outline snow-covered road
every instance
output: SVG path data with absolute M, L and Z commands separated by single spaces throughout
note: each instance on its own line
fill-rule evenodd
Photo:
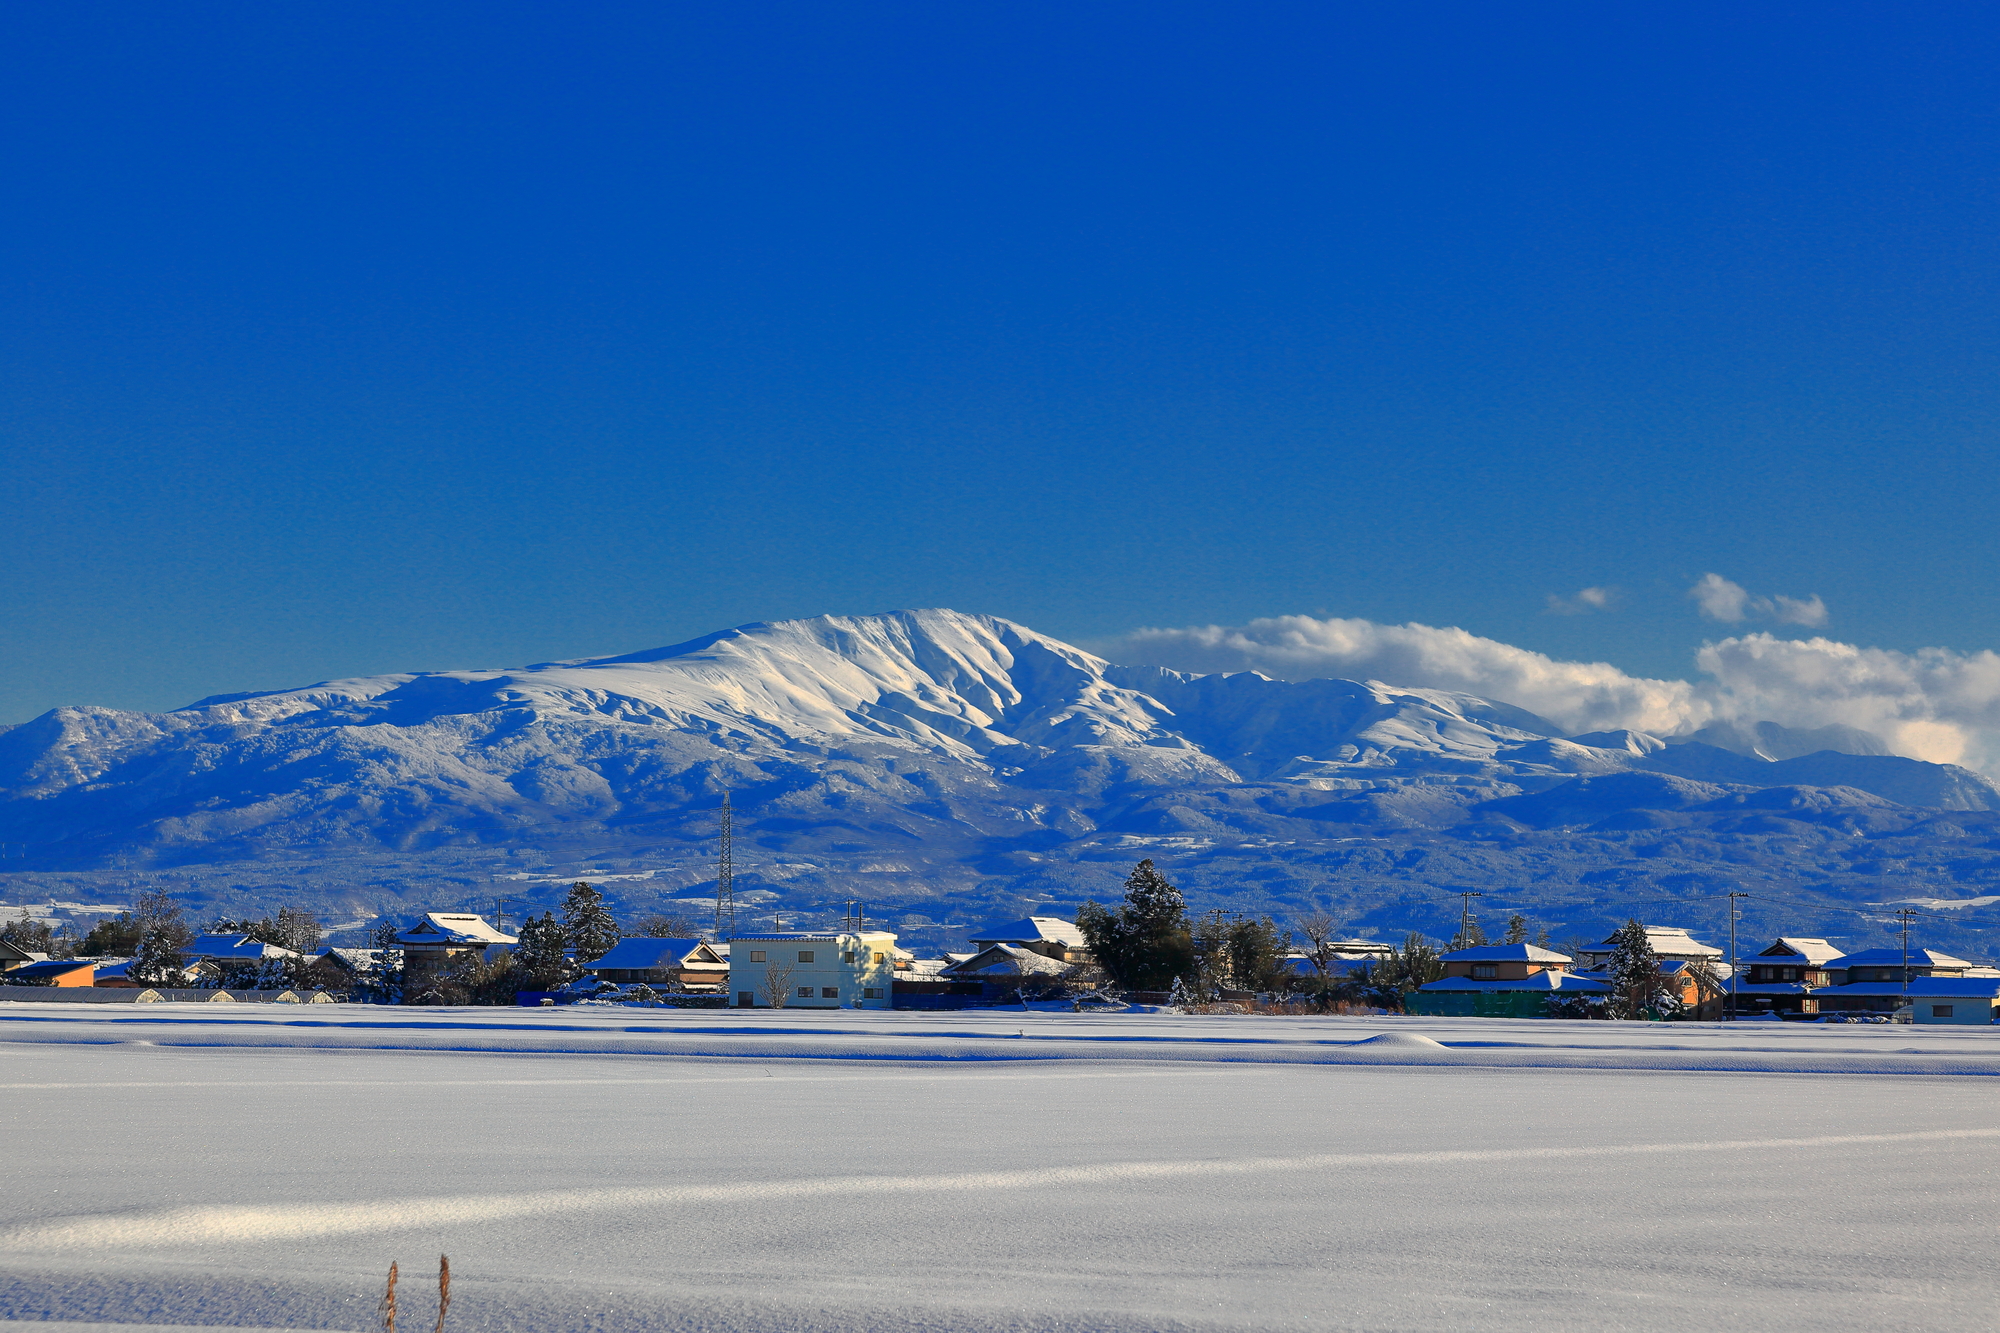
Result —
M 1567 1024 L 1456 1020 L 1246 1020 L 1141 1016 L 677 1013 L 119 1008 L 0 1006 L 0 1109 L 11 1165 L 0 1213 L 0 1317 L 365 1329 L 391 1258 L 404 1265 L 405 1328 L 430 1326 L 424 1275 L 452 1255 L 455 1329 L 1744 1328 L 1991 1329 L 1997 1296 L 2000 1033 L 1987 1029 Z M 1419 1031 L 1445 1044 L 1350 1043 Z

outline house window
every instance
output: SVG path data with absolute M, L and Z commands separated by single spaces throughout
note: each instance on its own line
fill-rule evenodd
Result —
M 851 964 L 855 962 L 855 954 L 851 951 L 841 954 L 841 961 L 846 964 Z
M 822 987 L 821 992 L 822 998 L 833 999 L 839 999 L 839 991 L 837 987 Z
M 1953 1016 L 1954 1006 L 1949 1004 L 1939 1005 L 1935 1004 L 1931 1006 L 1932 1018 L 1948 1018 Z
M 766 952 L 762 950 L 754 950 L 749 953 L 749 961 L 753 963 L 764 963 L 766 960 Z
M 814 951 L 808 950 L 803 950 L 798 952 L 798 962 L 802 964 L 813 962 L 815 956 Z
M 879 965 L 885 961 L 885 954 L 881 952 L 875 952 L 872 957 L 872 962 Z
M 1497 976 L 1496 964 L 1473 964 L 1471 970 L 1471 976 L 1475 979 L 1493 979 Z
M 797 994 L 799 998 L 811 998 L 813 994 L 813 988 L 809 986 L 802 986 L 797 989 Z
M 863 989 L 863 999 L 877 999 L 881 998 L 881 989 L 878 987 L 871 987 Z

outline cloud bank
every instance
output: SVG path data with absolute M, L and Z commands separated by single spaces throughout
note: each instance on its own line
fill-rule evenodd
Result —
M 1909 653 L 1851 645 L 1820 637 L 1788 641 L 1760 631 L 1703 645 L 1694 659 L 1701 676 L 1690 681 L 1635 677 L 1608 663 L 1565 661 L 1449 627 L 1380 624 L 1362 619 L 1286 616 L 1250 621 L 1247 625 L 1138 630 L 1098 649 L 1114 661 L 1204 672 L 1255 670 L 1280 679 L 1346 678 L 1468 693 L 1514 704 L 1551 719 L 1571 734 L 1622 727 L 1671 736 L 1717 722 L 1748 724 L 1766 720 L 1801 729 L 1837 724 L 1874 732 L 1899 754 L 1936 762 L 1958 763 L 2000 778 L 2000 654 L 1931 648 Z
M 1755 596 L 1741 585 L 1712 572 L 1704 575 L 1687 593 L 1705 617 L 1733 625 L 1754 618 L 1807 627 L 1819 627 L 1827 624 L 1828 612 L 1821 598 L 1815 594 L 1803 599 L 1781 595 Z

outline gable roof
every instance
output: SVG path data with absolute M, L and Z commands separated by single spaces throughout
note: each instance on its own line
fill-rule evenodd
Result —
M 186 950 L 189 957 L 202 959 L 253 960 L 301 957 L 297 952 L 283 947 L 255 940 L 247 934 L 198 934 Z
M 1058 942 L 1070 947 L 1082 948 L 1087 945 L 1081 931 L 1073 922 L 1055 917 L 1031 916 L 1023 919 L 985 926 L 967 937 L 975 944 L 1038 942 Z
M 1567 963 L 1572 960 L 1566 955 L 1524 942 L 1520 943 L 1477 946 L 1453 951 L 1440 955 L 1443 962 L 1495 962 L 1504 961 L 1550 963 Z
M 967 978 L 983 975 L 998 976 L 1059 975 L 1070 971 L 1070 965 L 1013 944 L 995 943 L 969 958 L 943 968 L 939 974 L 946 977 Z
M 1476 980 L 1469 978 L 1444 978 L 1417 988 L 1423 992 L 1456 991 L 1570 991 L 1587 994 L 1608 992 L 1610 987 L 1603 981 L 1569 972 L 1541 971 L 1520 979 Z
M 52 979 L 82 969 L 92 969 L 96 965 L 93 959 L 57 960 L 33 962 L 10 970 L 6 973 L 6 980 L 10 985 L 35 980 Z
M 1657 955 L 1693 958 L 1719 959 L 1727 955 L 1725 950 L 1704 944 L 1694 939 L 1685 928 L 1649 925 L 1643 926 L 1652 949 Z M 1609 954 L 1616 948 L 1615 934 L 1599 945 L 1579 952 L 1591 956 Z
M 2000 978 L 1940 978 L 1916 976 L 1910 979 L 1906 993 L 1912 998 L 2000 998 Z M 1905 993 L 1902 982 L 1884 982 L 1854 983 L 1843 986 L 1817 989 L 1813 993 L 1820 997 L 1848 995 L 1857 996 L 1891 996 Z
M 594 969 L 616 969 L 649 970 L 696 962 L 714 965 L 724 962 L 698 938 L 628 937 L 619 941 L 613 948 L 589 966 Z
M 475 914 L 430 912 L 426 914 L 417 924 L 399 933 L 396 938 L 400 944 L 516 944 L 517 939 L 496 929 L 481 916 Z
M 0 938 L 0 963 L 30 961 L 32 954 L 7 940 Z
M 1757 958 L 1801 958 L 1809 965 L 1818 966 L 1846 956 L 1824 939 L 1813 937 L 1780 937 L 1773 944 L 1757 954 Z
M 1905 955 L 1899 946 L 1866 950 L 1843 956 L 1841 960 L 1841 967 L 1902 967 Z M 1911 967 L 1938 966 L 1952 968 L 1963 968 L 1973 966 L 1969 961 L 1933 950 L 1913 947 L 1907 955 Z

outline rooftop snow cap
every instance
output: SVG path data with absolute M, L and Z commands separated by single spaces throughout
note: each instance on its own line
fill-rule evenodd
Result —
M 400 944 L 515 944 L 518 940 L 496 929 L 481 916 L 474 914 L 431 912 L 414 926 L 396 936 Z
M 987 926 L 967 937 L 976 944 L 1048 941 L 1080 948 L 1086 943 L 1080 930 L 1073 922 L 1056 917 L 1032 916 L 1024 919 Z
M 1482 962 L 1513 961 L 1543 963 L 1568 963 L 1571 958 L 1560 953 L 1523 942 L 1508 944 L 1477 946 L 1445 953 L 1440 958 L 1445 961 Z

